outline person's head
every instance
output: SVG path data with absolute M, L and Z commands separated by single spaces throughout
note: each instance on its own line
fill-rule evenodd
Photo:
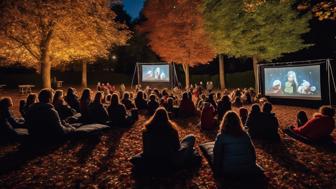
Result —
M 307 114 L 303 111 L 299 111 L 297 115 L 297 119 L 302 120 L 306 120 L 304 121 L 308 120 Z
M 13 102 L 11 97 L 3 97 L 0 101 L 1 110 L 2 109 L 7 109 L 13 106 Z
M 32 104 L 36 103 L 37 98 L 37 94 L 35 93 L 30 93 L 27 98 L 26 101 L 26 105 L 29 106 Z
M 294 83 L 297 85 L 298 85 L 296 74 L 294 71 L 289 71 L 287 74 L 287 78 L 289 82 Z
M 261 109 L 260 111 L 260 106 L 257 104 L 253 104 L 251 107 L 251 113 L 260 113 Z
M 174 124 L 170 121 L 168 113 L 165 108 L 161 107 L 157 109 L 153 115 L 147 122 L 145 125 L 145 130 L 158 129 L 168 128 L 171 127 L 175 129 Z
M 243 134 L 242 123 L 239 117 L 236 112 L 231 111 L 229 111 L 225 114 L 220 126 L 220 132 L 223 133 L 234 136 L 239 136 Z
M 167 99 L 167 103 L 169 106 L 173 106 L 174 100 L 172 97 L 170 97 Z
M 125 92 L 123 96 L 124 101 L 125 100 L 129 100 L 130 96 L 131 95 L 127 92 Z
M 54 95 L 53 100 L 54 102 L 58 101 L 62 101 L 63 97 L 63 90 L 56 90 Z
M 236 97 L 234 103 L 237 105 L 241 104 L 241 100 L 240 97 Z
M 144 99 L 144 95 L 143 90 L 142 92 L 141 90 L 137 92 L 136 99 Z
M 149 97 L 149 100 L 152 101 L 156 101 L 156 96 L 153 94 L 152 93 Z
M 105 99 L 107 103 L 111 102 L 112 95 L 111 94 L 107 94 L 109 95 L 106 95 L 106 99 Z
M 81 101 L 88 101 L 86 100 L 91 101 L 91 89 L 87 88 L 82 91 Z
M 222 101 L 225 103 L 230 103 L 230 97 L 228 95 L 224 95 L 221 100 Z
M 103 93 L 98 91 L 95 95 L 94 102 L 96 103 L 100 103 L 98 104 L 102 103 L 103 97 Z
M 268 102 L 267 102 L 263 104 L 262 111 L 266 113 L 271 113 L 272 111 L 272 104 Z
M 334 117 L 335 115 L 335 109 L 334 109 L 330 106 L 322 106 L 321 108 L 320 106 L 319 112 L 323 115 L 330 117 Z
M 189 99 L 189 96 L 187 92 L 184 92 L 182 96 L 182 100 L 184 100 L 184 101 Z
M 53 95 L 51 89 L 42 89 L 39 93 L 38 98 L 40 103 L 51 103 L 52 101 Z
M 116 93 L 115 92 L 112 96 L 111 101 L 111 106 L 114 106 L 119 104 L 119 95 Z
M 74 96 L 75 94 L 75 89 L 71 87 L 70 86 L 67 90 L 67 96 Z
M 219 100 L 221 99 L 222 95 L 219 91 L 216 95 L 216 99 Z

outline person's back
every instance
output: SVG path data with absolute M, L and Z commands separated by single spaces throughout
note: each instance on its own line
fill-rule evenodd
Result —
M 252 173 L 256 171 L 256 156 L 254 147 L 248 135 L 243 131 L 241 122 L 239 117 L 235 112 L 229 111 L 225 115 L 221 125 L 220 133 L 217 137 L 215 143 L 213 151 L 214 155 L 214 166 L 216 176 L 230 175 L 234 175 L 238 176 L 246 173 Z
M 192 116 L 194 116 L 196 113 L 196 108 L 192 100 L 188 97 L 188 93 L 184 93 L 182 97 L 182 99 L 180 103 L 179 110 L 179 117 L 186 118 Z
M 80 105 L 77 95 L 76 97 L 75 90 L 73 88 L 69 88 L 67 92 L 67 94 L 64 98 L 64 99 L 69 106 L 75 110 L 77 111 L 75 112 L 80 112 Z
M 257 127 L 260 127 L 258 136 L 257 138 L 268 140 L 279 140 L 280 138 L 280 137 L 278 133 L 279 124 L 277 119 L 274 113 L 264 112 L 263 111 L 260 115 L 260 120 L 262 121 L 260 125 Z
M 216 139 L 215 143 L 215 147 L 214 151 L 219 151 L 214 153 L 214 160 L 219 153 L 222 153 L 220 156 L 221 165 L 218 169 L 222 169 L 223 173 L 233 173 L 248 172 L 254 169 L 256 162 L 254 148 L 252 144 L 248 135 L 245 133 L 238 137 L 233 136 L 225 134 L 219 134 Z
M 150 100 L 147 104 L 147 108 L 148 112 L 149 115 L 153 115 L 156 110 L 159 106 L 159 104 L 156 100 L 156 99 L 155 95 L 151 94 L 153 95 L 150 95 Z
M 216 113 L 214 108 L 208 101 L 204 106 L 201 115 L 201 129 L 208 130 L 212 130 L 216 128 L 217 126 L 217 120 L 215 119 Z
M 109 106 L 108 108 L 108 112 L 110 120 L 112 124 L 123 124 L 125 122 L 126 116 L 125 118 L 126 114 L 126 110 L 125 106 L 121 104 L 116 104 L 118 105 Z
M 89 105 L 91 102 L 91 90 L 88 88 L 83 90 L 82 95 L 80 101 L 80 105 L 81 121 L 84 122 L 88 122 L 89 120 L 89 114 L 88 109 Z
M 95 100 L 90 104 L 88 108 L 89 122 L 92 123 L 98 123 L 105 124 L 108 120 L 108 114 L 103 104 L 102 103 L 103 96 L 102 92 L 97 92 L 95 98 Z
M 218 110 L 218 120 L 222 120 L 223 117 L 226 112 L 231 110 L 232 109 L 230 99 L 228 95 L 224 95 L 226 96 L 223 96 L 221 100 L 218 103 L 217 112 Z

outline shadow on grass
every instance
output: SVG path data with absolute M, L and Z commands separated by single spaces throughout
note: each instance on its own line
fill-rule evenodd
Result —
M 63 145 L 64 145 L 64 141 L 60 141 L 62 142 L 52 143 L 47 143 L 49 144 L 42 143 L 30 142 L 22 143 L 18 148 L 18 150 L 12 152 L 7 154 L 1 158 L 0 159 L 0 175 L 5 174 L 11 171 L 17 170 L 24 166 L 27 163 L 35 158 L 50 154 L 51 153 L 56 150 Z

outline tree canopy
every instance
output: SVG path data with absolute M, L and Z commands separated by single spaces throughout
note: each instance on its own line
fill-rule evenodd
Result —
M 110 8 L 108 4 L 105 0 L 89 0 L 85 1 L 75 0 L 52 0 L 48 1 L 40 0 L 24 0 L 20 1 L 10 0 L 1 2 L 0 7 L 1 11 L 0 16 L 0 55 L 13 62 L 19 62 L 28 67 L 33 67 L 42 72 L 43 87 L 50 87 L 50 66 L 56 66 L 62 63 L 66 63 L 74 59 L 93 59 L 103 56 L 107 56 L 109 53 L 108 49 L 114 45 L 124 45 L 130 37 L 130 33 L 126 26 L 115 21 L 115 14 Z
M 209 34 L 214 46 L 218 52 L 231 56 L 240 57 L 249 57 L 256 56 L 260 59 L 265 60 L 272 60 L 280 57 L 285 53 L 289 53 L 294 52 L 309 46 L 309 44 L 305 44 L 302 35 L 310 31 L 309 24 L 310 16 L 306 15 L 300 16 L 298 12 L 292 8 L 291 4 L 287 2 L 283 2 L 279 0 L 275 1 L 269 1 L 259 4 L 258 8 L 250 10 L 246 10 L 246 5 L 244 0 L 239 0 L 235 1 L 227 0 L 218 1 L 214 0 L 204 0 L 204 10 L 206 30 Z
M 143 13 L 147 20 L 141 25 L 140 30 L 144 32 L 147 32 L 150 46 L 164 61 L 178 63 L 184 65 L 184 70 L 187 71 L 188 67 L 200 64 L 206 64 L 214 58 L 216 54 L 209 42 L 208 37 L 204 30 L 204 27 L 202 13 L 199 7 L 203 1 L 199 0 L 173 0 L 169 1 L 163 0 L 148 0 L 145 5 Z M 189 77 L 187 72 L 185 77 Z M 187 78 L 186 81 L 188 83 Z

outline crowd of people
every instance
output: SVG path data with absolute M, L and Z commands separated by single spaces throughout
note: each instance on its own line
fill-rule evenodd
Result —
M 143 140 L 143 152 L 134 156 L 131 161 L 136 170 L 150 170 L 147 168 L 172 169 L 179 169 L 199 161 L 200 157 L 194 147 L 196 138 L 191 134 L 180 140 L 176 124 L 172 120 L 193 117 L 200 117 L 199 129 L 218 131 L 218 135 L 208 153 L 212 157 L 210 160 L 213 166 L 213 170 L 216 176 L 221 176 L 229 174 L 253 174 L 261 170 L 256 163 L 256 155 L 253 143 L 250 138 L 276 142 L 280 142 L 278 118 L 272 111 L 272 104 L 252 89 L 245 89 L 225 90 L 215 93 L 210 83 L 205 87 L 200 83 L 183 90 L 177 87 L 171 90 L 165 89 L 160 90 L 147 87 L 143 90 L 141 86 L 137 86 L 135 91 L 128 92 L 123 84 L 118 90 L 114 85 L 98 83 L 96 93 L 88 88 L 83 90 L 79 97 L 75 88 L 68 88 L 66 94 L 61 90 L 43 89 L 37 94 L 33 93 L 29 94 L 26 100 L 20 101 L 20 108 L 21 118 L 15 118 L 12 113 L 13 102 L 10 97 L 3 97 L 0 101 L 0 136 L 15 137 L 19 134 L 16 129 L 21 128 L 28 129 L 29 137 L 39 140 L 43 140 L 67 136 L 84 125 L 91 124 L 100 124 L 112 127 L 130 127 L 137 121 L 139 113 L 150 117 L 144 125 L 142 136 Z M 298 112 L 297 123 L 289 127 L 284 131 L 314 141 L 329 137 L 335 127 L 335 110 L 328 106 L 324 106 L 309 120 L 305 112 Z M 232 107 L 236 107 L 239 111 L 232 111 Z M 249 112 L 245 105 L 251 106 Z

